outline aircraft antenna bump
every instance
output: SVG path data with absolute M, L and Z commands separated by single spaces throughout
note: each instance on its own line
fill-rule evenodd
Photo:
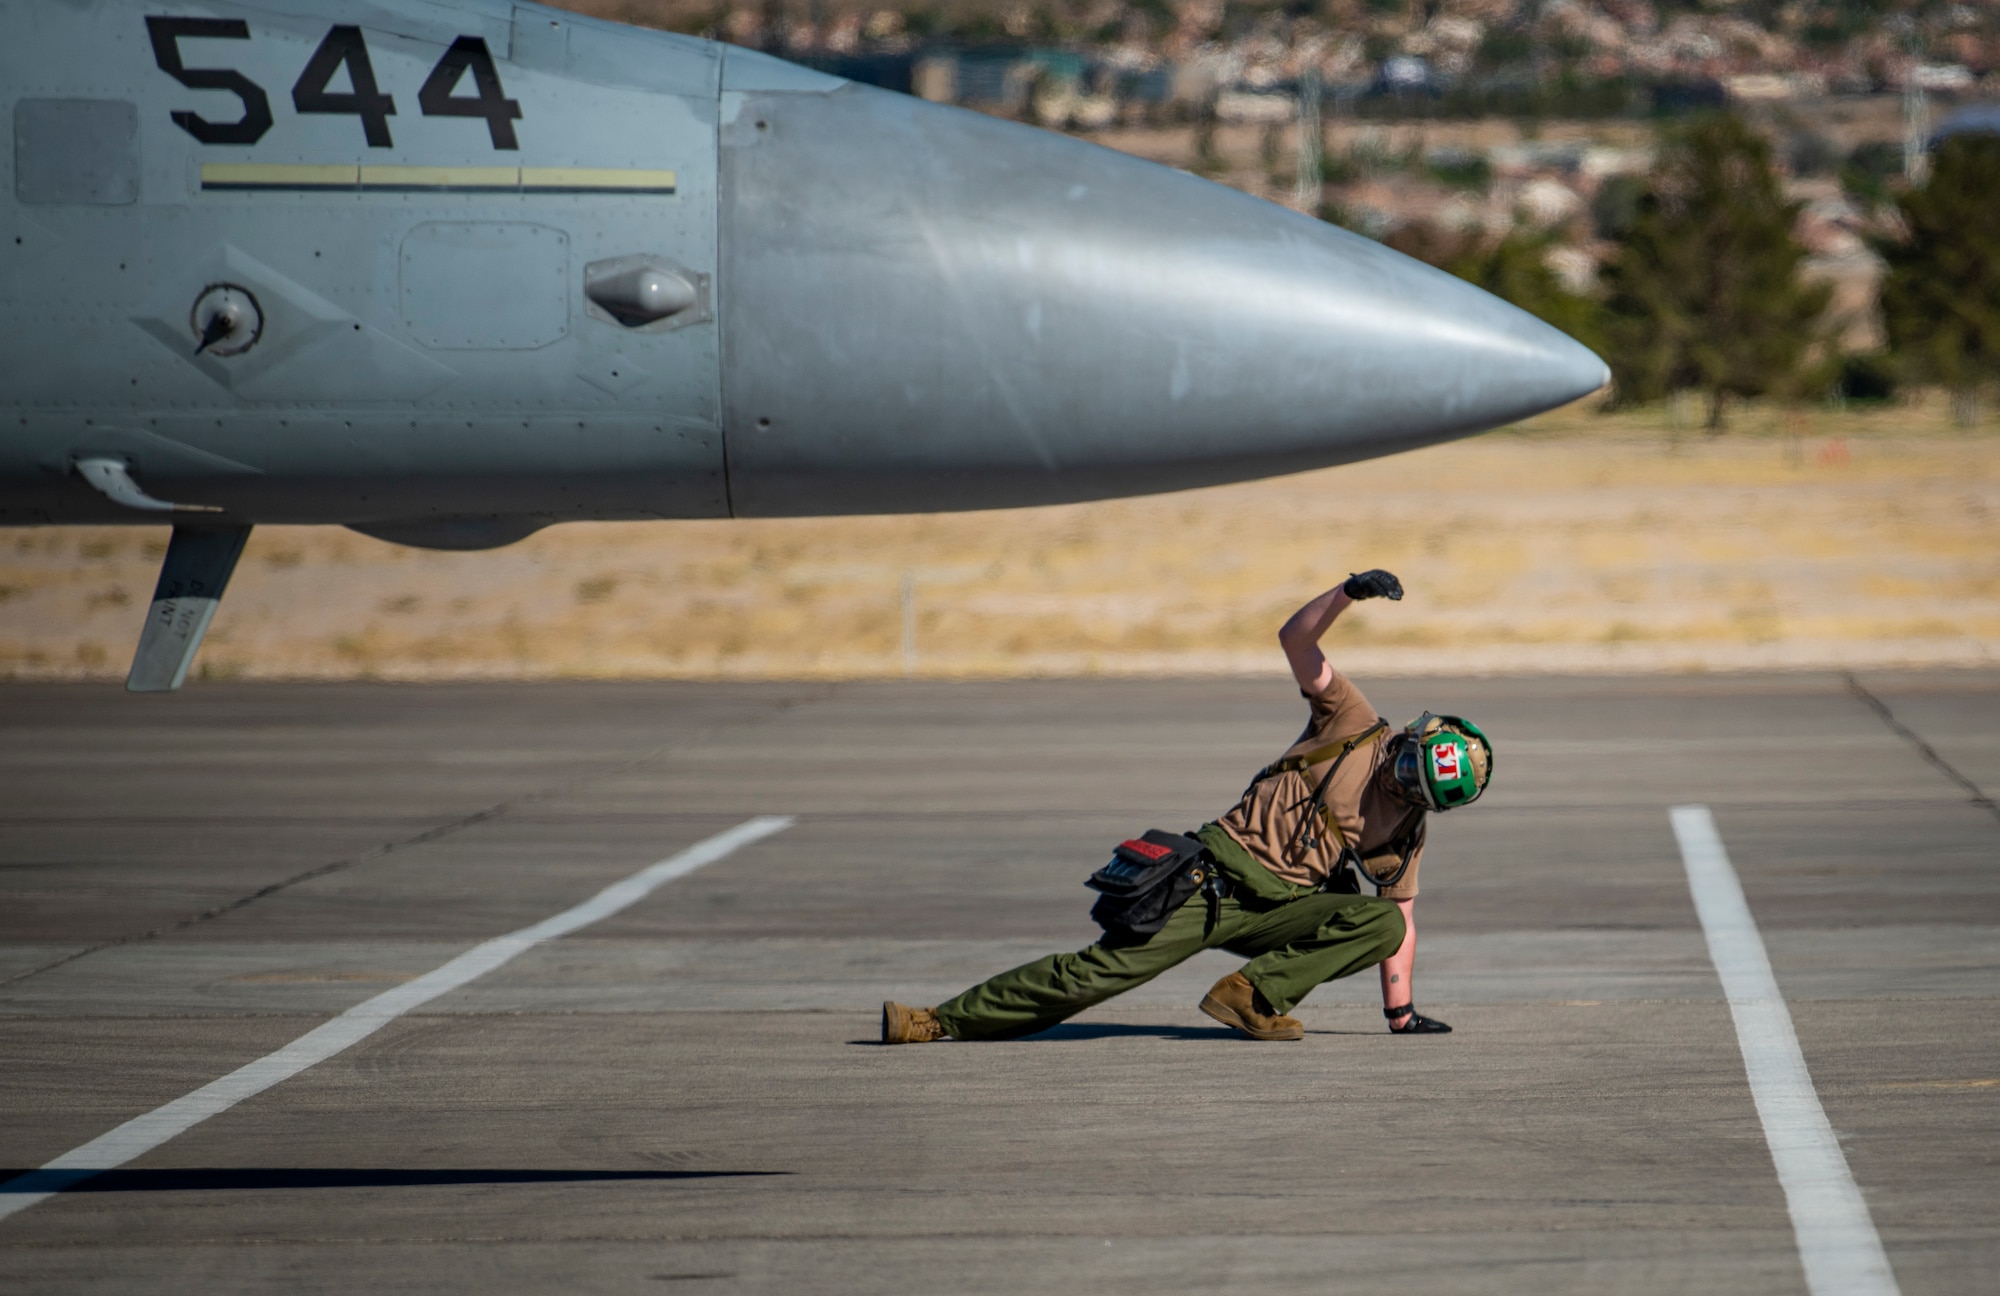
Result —
M 692 274 L 664 258 L 637 255 L 592 262 L 585 270 L 585 294 L 592 314 L 629 328 L 690 323 L 708 318 L 706 276 Z

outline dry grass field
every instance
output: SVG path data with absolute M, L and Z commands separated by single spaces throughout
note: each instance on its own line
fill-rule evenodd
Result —
M 1607 417 L 1579 407 L 1471 441 L 1291 478 L 1161 497 L 1005 513 L 879 518 L 558 526 L 501 551 L 452 555 L 399 548 L 339 529 L 263 528 L 254 535 L 196 669 L 201 677 L 302 678 L 784 677 L 1194 674 L 1281 671 L 1272 633 L 1296 604 L 1355 567 L 1385 565 L 1403 576 L 1410 598 L 1356 609 L 1333 644 L 1342 663 L 1367 674 L 1668 670 L 1992 663 L 2000 653 L 2000 435 L 1951 429 L 1939 401 L 1860 412 L 1752 410 L 1719 439 L 1675 426 L 1665 410 Z M 154 581 L 164 528 L 0 530 L 0 675 L 16 678 L 120 678 Z

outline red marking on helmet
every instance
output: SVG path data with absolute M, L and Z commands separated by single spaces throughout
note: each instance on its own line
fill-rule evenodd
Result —
M 1128 840 L 1120 844 L 1125 848 L 1154 860 L 1162 859 L 1173 853 L 1170 847 L 1138 840 Z
M 1456 743 L 1438 744 L 1431 749 L 1434 777 L 1439 780 L 1456 780 L 1462 776 L 1461 763 L 1462 748 Z

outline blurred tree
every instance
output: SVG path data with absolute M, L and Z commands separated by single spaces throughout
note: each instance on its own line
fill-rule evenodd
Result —
M 1476 65 L 1483 69 L 1491 70 L 1530 63 L 1535 51 L 1535 44 L 1531 33 L 1518 27 L 1495 26 L 1487 30 L 1476 53 Z
M 1826 285 L 1805 285 L 1797 274 L 1806 253 L 1792 235 L 1799 205 L 1785 200 L 1771 165 L 1770 146 L 1734 115 L 1713 113 L 1666 135 L 1630 225 L 1603 277 L 1608 290 L 1602 335 L 1620 403 L 1643 402 L 1693 388 L 1705 394 L 1709 431 L 1722 431 L 1728 400 L 1794 390 L 1831 294 Z
M 1424 165 L 1431 178 L 1449 187 L 1482 193 L 1490 189 L 1492 182 L 1492 166 L 1483 154 L 1457 150 L 1440 150 L 1426 157 Z
M 1474 253 L 1479 235 L 1474 231 L 1458 230 L 1430 222 L 1410 221 L 1379 233 L 1379 241 L 1398 252 L 1441 269 L 1447 268 L 1450 264 Z
M 1892 184 L 1901 177 L 1904 163 L 1903 146 L 1900 141 L 1871 141 L 1860 145 L 1850 152 L 1840 171 L 1840 179 L 1846 191 L 1869 207 L 1876 206 L 1888 200 Z
M 1358 233 L 1364 233 L 1361 219 L 1342 204 L 1333 200 L 1323 200 L 1317 207 L 1315 213 L 1317 218 L 1329 224 Z
M 1928 182 L 1898 195 L 1897 206 L 1906 236 L 1878 241 L 1877 250 L 1888 266 L 1880 289 L 1880 307 L 1891 350 L 1909 376 L 1943 385 L 1952 393 L 1953 414 L 1962 427 L 1977 422 L 1979 385 L 2000 376 L 2000 190 L 2000 135 L 1967 133 L 1948 137 L 1936 152 Z
M 1217 147 L 1217 130 L 1219 123 L 1216 95 L 1212 93 L 1203 97 L 1197 108 L 1194 137 L 1194 159 L 1192 169 L 1195 173 L 1212 179 L 1221 176 L 1228 168 Z
M 1601 306 L 1595 299 L 1569 291 L 1549 264 L 1548 255 L 1556 246 L 1554 235 L 1515 231 L 1498 241 L 1471 245 L 1444 264 L 1443 268 L 1551 324 L 1594 350 L 1602 351 Z
M 1267 181 L 1275 190 L 1289 184 L 1292 176 L 1281 167 L 1283 155 L 1281 127 L 1274 123 L 1267 123 L 1259 135 L 1259 159 L 1265 173 Z
M 1639 176 L 1627 174 L 1614 174 L 1605 178 L 1591 201 L 1591 212 L 1594 229 L 1599 238 L 1614 240 L 1621 238 L 1630 228 L 1637 215 L 1639 199 L 1644 190 L 1644 180 Z
M 1879 352 L 1859 352 L 1834 357 L 1828 393 L 1830 398 L 1843 405 L 1849 402 L 1881 404 L 1892 399 L 1897 395 L 1897 376 L 1892 358 Z
M 1786 142 L 1785 153 L 1786 164 L 1794 176 L 1819 176 L 1833 173 L 1844 160 L 1833 143 L 1824 136 L 1806 129 L 1795 134 Z

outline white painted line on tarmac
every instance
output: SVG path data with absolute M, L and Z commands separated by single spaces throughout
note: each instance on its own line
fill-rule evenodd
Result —
M 603 889 L 594 897 L 538 923 L 482 943 L 423 976 L 368 999 L 276 1051 L 167 1104 L 134 1119 L 28 1173 L 0 1184 L 0 1220 L 95 1175 L 118 1167 L 158 1147 L 196 1125 L 349 1048 L 401 1016 L 496 969 L 539 944 L 569 934 L 626 909 L 666 883 L 682 877 L 792 825 L 790 816 L 757 817 L 701 842 Z
M 1701 805 L 1672 807 L 1670 815 L 1710 953 L 1727 997 L 1755 1104 L 1786 1200 L 1809 1290 L 1816 1296 L 1896 1296 L 1900 1292 L 1868 1209 L 1818 1099 L 1758 929 L 1708 807 Z

